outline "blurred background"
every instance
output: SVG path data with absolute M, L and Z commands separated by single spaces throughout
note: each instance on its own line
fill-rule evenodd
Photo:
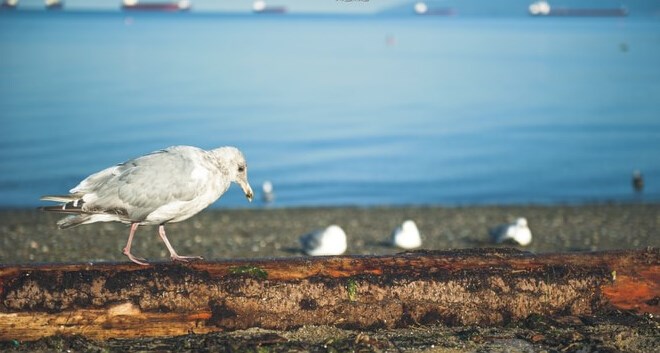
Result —
M 234 144 L 246 154 L 252 186 L 260 198 L 262 183 L 272 182 L 275 206 L 552 204 L 606 202 L 656 202 L 660 200 L 660 5 L 658 1 L 571 1 L 473 0 L 432 2 L 320 0 L 237 1 L 197 0 L 179 2 L 84 0 L 46 3 L 36 0 L 4 1 L 0 15 L 0 208 L 38 207 L 40 195 L 65 193 L 89 174 L 131 158 L 178 143 L 208 148 Z M 262 201 L 248 205 L 236 185 L 213 207 L 262 207 Z M 637 169 L 644 178 L 644 191 L 634 191 L 631 178 Z

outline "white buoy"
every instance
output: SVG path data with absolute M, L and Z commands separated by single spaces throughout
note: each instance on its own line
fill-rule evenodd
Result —
M 417 2 L 416 4 L 415 2 L 414 9 L 415 13 L 420 15 L 424 14 L 428 12 L 428 6 L 423 2 Z
M 550 14 L 551 8 L 548 2 L 544 1 L 538 1 L 529 5 L 529 13 L 532 15 L 537 16 L 541 15 L 545 16 Z
M 266 2 L 262 0 L 258 0 L 253 2 L 252 8 L 254 12 L 259 12 L 263 11 L 266 7 Z
M 191 6 L 191 2 L 188 0 L 180 0 L 178 3 L 178 5 L 179 9 L 184 10 L 186 10 L 190 8 Z

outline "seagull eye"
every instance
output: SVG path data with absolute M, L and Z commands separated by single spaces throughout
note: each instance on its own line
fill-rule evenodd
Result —
M 241 173 L 245 171 L 245 166 L 239 166 L 238 168 L 238 172 L 242 172 Z

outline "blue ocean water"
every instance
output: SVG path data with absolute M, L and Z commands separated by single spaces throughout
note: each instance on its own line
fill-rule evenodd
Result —
M 177 14 L 53 13 L 29 12 L 0 13 L 0 207 L 38 206 L 40 195 L 65 193 L 87 175 L 130 158 L 171 145 L 188 144 L 206 148 L 235 144 L 247 155 L 251 184 L 259 195 L 260 184 L 269 179 L 275 185 L 276 206 L 432 204 L 436 205 L 606 202 L 639 200 L 630 187 L 632 170 L 640 169 L 647 180 L 642 201 L 660 201 L 660 22 L 654 19 L 616 18 L 599 19 L 571 18 L 427 18 L 372 16 L 274 16 Z M 236 185 L 214 206 L 250 208 Z

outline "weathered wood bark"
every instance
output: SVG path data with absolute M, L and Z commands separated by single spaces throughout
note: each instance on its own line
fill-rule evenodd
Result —
M 146 267 L 130 264 L 58 264 L 0 267 L 0 340 L 31 340 L 55 334 L 78 334 L 97 339 L 144 336 L 164 336 L 258 327 L 276 329 L 284 329 L 310 324 L 357 328 L 396 327 L 414 324 L 443 323 L 453 325 L 476 324 L 499 324 L 526 318 L 529 314 L 552 315 L 591 315 L 608 309 L 621 309 L 660 314 L 660 249 L 587 253 L 534 255 L 513 250 L 476 249 L 471 250 L 405 253 L 391 256 L 357 256 L 247 260 L 182 264 L 161 263 Z

